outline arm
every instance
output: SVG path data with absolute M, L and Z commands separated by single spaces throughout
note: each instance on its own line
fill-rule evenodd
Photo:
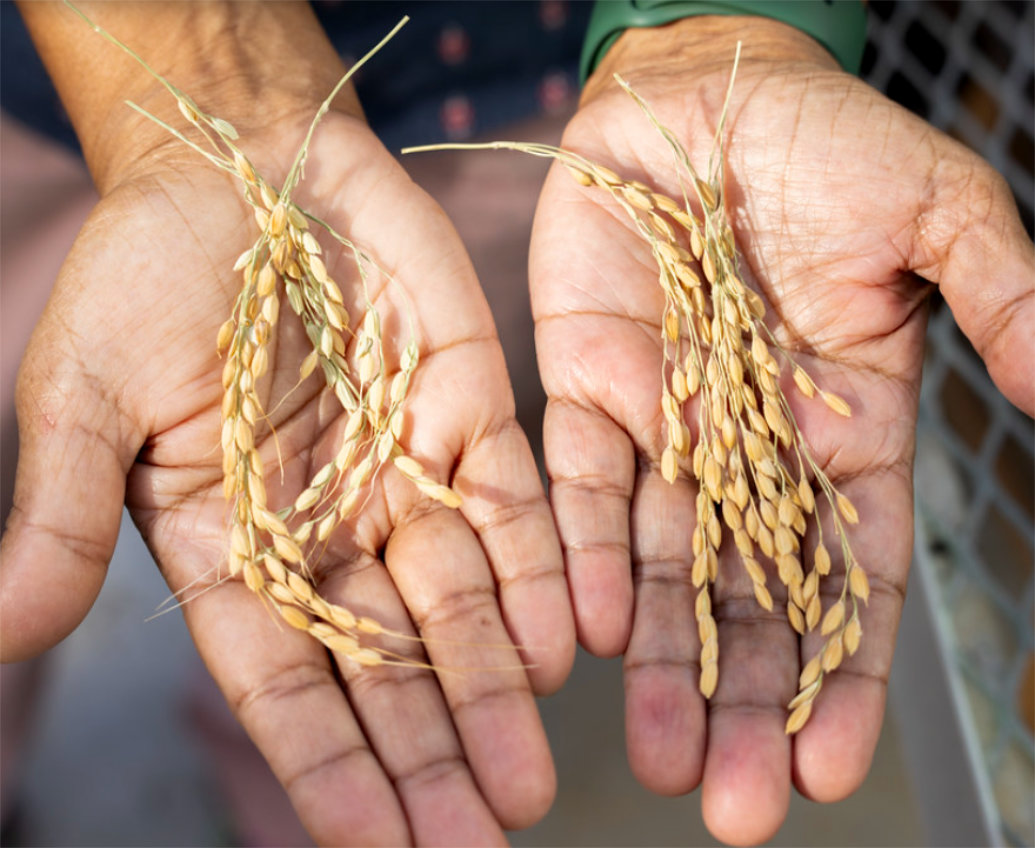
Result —
M 532 694 L 558 687 L 573 659 L 573 633 L 556 540 L 531 453 L 513 418 L 513 401 L 492 320 L 458 237 L 437 207 L 414 186 L 361 120 L 354 96 L 346 91 L 318 129 L 295 199 L 372 252 L 405 296 L 375 291 L 384 320 L 401 323 L 403 299 L 410 303 L 422 358 L 407 397 L 402 442 L 438 480 L 451 483 L 465 499 L 460 512 L 429 503 L 390 468 L 368 487 L 364 509 L 336 531 L 313 563 L 320 594 L 428 641 L 407 655 L 448 669 L 439 675 L 414 666 L 365 668 L 280 625 L 239 580 L 218 580 L 229 545 L 219 452 L 222 360 L 216 355 L 216 330 L 231 312 L 241 279 L 230 267 L 256 235 L 254 220 L 234 181 L 122 104 L 128 96 L 176 126 L 184 126 L 173 100 L 133 62 L 91 32 L 64 6 L 27 4 L 25 14 L 80 135 L 102 198 L 67 260 L 23 363 L 17 392 L 21 443 L 14 508 L 4 535 L 0 596 L 4 661 L 46 650 L 76 626 L 99 592 L 125 501 L 173 591 L 208 589 L 182 607 L 192 636 L 229 703 L 277 774 L 314 839 L 324 844 L 502 842 L 502 827 L 523 827 L 544 814 L 554 791 L 553 769 Z M 306 4 L 94 5 L 87 10 L 210 112 L 235 124 L 242 148 L 271 183 L 282 181 L 317 107 L 343 70 Z M 256 446 L 270 467 L 283 457 L 284 476 L 269 475 L 270 503 L 290 503 L 339 444 L 346 417 L 334 412 L 315 377 L 295 386 L 309 342 L 290 319 L 278 323 L 265 391 L 269 425 L 255 428 Z M 327 269 L 342 284 L 353 327 L 362 324 L 364 305 L 347 252 L 324 244 Z M 409 221 L 406 239 L 398 238 L 398 220 Z M 489 665 L 500 671 L 455 673 Z
M 630 29 L 619 40 L 587 83 L 579 111 L 568 127 L 562 145 L 671 196 L 679 196 L 670 150 L 611 76 L 619 72 L 678 136 L 696 163 L 707 162 L 738 39 L 745 45 L 727 124 L 726 194 L 747 280 L 766 300 L 770 324 L 821 386 L 851 399 L 854 414 L 848 421 L 798 402 L 794 414 L 828 477 L 860 508 L 861 522 L 849 535 L 872 586 L 860 651 L 827 679 L 808 725 L 794 737 L 785 735 L 786 705 L 794 695 L 799 671 L 821 643 L 815 633 L 801 639 L 789 628 L 778 593 L 771 615 L 756 605 L 735 551 L 722 553 L 712 602 L 719 629 L 720 684 L 709 702 L 699 694 L 691 544 L 696 484 L 686 468 L 672 486 L 660 474 L 665 428 L 660 414 L 662 298 L 652 257 L 620 212 L 555 167 L 542 193 L 533 236 L 531 278 L 540 367 L 549 402 L 544 430 L 546 461 L 581 643 L 597 655 L 624 654 L 629 763 L 643 784 L 662 794 L 682 793 L 701 785 L 704 820 L 718 838 L 738 844 L 766 841 L 784 821 L 792 785 L 811 799 L 831 802 L 854 792 L 868 770 L 882 718 L 887 680 L 911 550 L 913 455 L 927 293 L 936 282 L 1004 392 L 1025 410 L 1032 410 L 1033 253 L 1004 182 L 979 158 L 838 69 L 831 56 L 813 40 L 782 24 L 758 18 L 697 17 L 654 29 Z M 770 588 L 780 588 L 769 562 Z
M 176 4 L 128 2 L 121 4 L 113 34 L 134 48 L 158 73 L 174 79 L 178 87 L 206 105 L 208 111 L 229 121 L 244 135 L 269 134 L 270 117 L 296 113 L 299 121 L 311 113 L 345 70 L 308 4 L 208 2 L 188 13 Z M 88 165 L 102 195 L 116 185 L 129 167 L 157 148 L 169 147 L 169 134 L 126 106 L 126 100 L 168 111 L 171 102 L 164 88 L 130 59 L 88 28 L 84 22 L 61 2 L 25 2 L 19 9 L 79 138 Z M 352 85 L 345 86 L 334 107 L 343 112 L 362 118 L 362 111 Z M 80 3 L 87 15 L 105 17 L 105 4 Z M 283 73 L 286 62 L 290 62 L 291 73 Z

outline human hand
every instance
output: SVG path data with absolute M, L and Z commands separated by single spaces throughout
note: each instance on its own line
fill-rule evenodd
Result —
M 1004 394 L 1031 414 L 1033 407 L 1033 253 L 1003 180 L 975 156 L 847 74 L 810 38 L 766 19 L 701 17 L 655 30 L 627 30 L 591 78 L 561 146 L 674 197 L 680 197 L 671 150 L 611 75 L 617 71 L 680 139 L 700 168 L 707 162 L 738 39 L 745 42 L 726 130 L 726 198 L 746 277 L 764 297 L 776 336 L 821 386 L 850 400 L 850 420 L 786 391 L 797 420 L 821 468 L 858 508 L 862 521 L 848 532 L 853 551 L 870 576 L 871 597 L 862 617 L 862 648 L 826 679 L 809 723 L 793 738 L 783 731 L 799 672 L 822 644 L 817 633 L 800 639 L 788 624 L 778 595 L 771 615 L 758 606 L 735 551 L 723 551 L 712 603 L 719 630 L 720 684 L 709 702 L 698 693 L 698 642 L 691 573 L 696 486 L 686 472 L 671 486 L 659 471 L 667 433 L 661 410 L 663 298 L 653 257 L 623 211 L 599 190 L 581 188 L 556 166 L 541 195 L 532 244 L 531 279 L 540 369 L 549 400 L 544 429 L 546 461 L 581 643 L 596 655 L 624 654 L 628 756 L 637 779 L 656 792 L 675 795 L 701 785 L 704 821 L 717 837 L 735 844 L 769 839 L 785 818 L 791 785 L 813 800 L 834 801 L 850 795 L 864 779 L 877 741 L 911 549 L 914 434 L 929 281 L 937 284 Z
M 200 652 L 233 709 L 284 784 L 310 835 L 323 844 L 499 843 L 503 828 L 527 827 L 544 813 L 554 794 L 554 773 L 532 695 L 559 687 L 572 661 L 574 636 L 556 536 L 531 453 L 514 419 L 513 398 L 489 312 L 460 241 L 440 210 L 412 183 L 361 121 L 348 98 L 319 125 L 295 200 L 362 245 L 394 279 L 384 290 L 370 292 L 387 326 L 406 326 L 405 300 L 412 311 L 421 358 L 407 395 L 402 442 L 436 479 L 450 483 L 465 499 L 458 512 L 429 501 L 390 467 L 370 487 L 365 507 L 336 532 L 312 563 L 321 595 L 400 631 L 421 636 L 438 674 L 414 666 L 365 668 L 329 653 L 310 637 L 284 627 L 238 580 L 218 580 L 228 545 L 219 438 L 222 363 L 215 351 L 216 332 L 233 307 L 241 276 L 230 268 L 257 232 L 233 179 L 154 130 L 122 105 L 99 126 L 74 107 L 72 113 L 103 196 L 72 250 L 27 352 L 19 383 L 20 456 L 14 509 L 4 537 L 0 597 L 4 661 L 24 658 L 49 648 L 78 624 L 99 592 L 125 500 L 174 593 L 191 597 L 182 610 Z M 284 177 L 317 106 L 342 70 L 303 4 L 251 8 L 245 32 L 286 67 L 295 59 L 309 74 L 261 80 L 243 68 L 244 93 L 210 86 L 196 95 L 182 75 L 175 80 L 210 112 L 232 121 L 241 133 L 240 145 L 273 184 Z M 256 429 L 257 445 L 269 468 L 281 460 L 284 475 L 267 474 L 270 502 L 289 504 L 328 457 L 336 454 L 346 419 L 314 376 L 297 387 L 299 363 L 312 347 L 286 308 L 273 345 L 265 396 L 270 426 Z M 354 327 L 362 322 L 363 301 L 346 253 L 323 241 L 328 268 L 343 287 Z M 181 120 L 164 90 L 141 89 L 132 95 L 175 123 Z M 182 14 L 175 5 L 144 13 L 147 29 L 167 36 Z M 204 32 L 231 32 L 215 5 L 187 14 Z M 225 60 L 234 46 L 221 39 L 207 55 Z M 421 649 L 390 641 L 385 646 L 421 660 Z M 118 68 L 121 57 L 103 43 L 105 61 Z M 72 36 L 88 42 L 93 36 L 77 22 Z M 402 352 L 387 343 L 390 364 Z M 291 89 L 300 76 L 313 88 Z M 152 15 L 173 16 L 163 28 Z

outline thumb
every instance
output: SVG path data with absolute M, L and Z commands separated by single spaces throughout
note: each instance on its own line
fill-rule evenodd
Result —
M 959 148 L 940 160 L 914 234 L 912 269 L 939 285 L 957 323 L 982 358 L 993 381 L 1010 401 L 1029 415 L 1035 415 L 1035 248 L 1023 228 L 1014 200 L 1005 179 L 975 155 Z
M 128 445 L 126 420 L 98 379 L 87 373 L 80 360 L 49 344 L 42 321 L 23 360 L 16 391 L 20 444 L 13 504 L 0 549 L 0 658 L 4 662 L 23 660 L 41 653 L 68 635 L 83 619 L 99 593 L 118 534 L 127 471 L 136 450 Z

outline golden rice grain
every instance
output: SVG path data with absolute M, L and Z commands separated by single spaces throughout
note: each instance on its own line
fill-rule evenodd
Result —
M 787 617 L 793 629 L 800 635 L 804 635 L 806 631 L 806 623 L 804 615 L 799 607 L 792 602 L 787 604 Z
M 844 646 L 850 655 L 854 655 L 860 646 L 862 630 L 857 614 L 848 621 L 843 634 Z
M 284 621 L 292 627 L 301 630 L 308 630 L 310 619 L 302 611 L 295 607 L 282 604 L 276 607 Z
M 836 503 L 838 509 L 845 521 L 851 524 L 857 524 L 859 520 L 858 512 L 850 500 L 839 492 L 836 496 Z
M 382 655 L 373 649 L 366 648 L 362 648 L 350 654 L 347 654 L 348 658 L 361 665 L 366 666 L 378 666 L 384 663 Z
M 799 705 L 792 711 L 787 720 L 785 727 L 785 732 L 788 736 L 797 733 L 807 722 L 811 715 L 812 705 L 814 701 L 814 696 L 813 700 L 809 700 Z
M 799 677 L 799 690 L 804 690 L 808 688 L 820 678 L 821 672 L 821 665 L 819 657 L 815 657 L 807 662 Z
M 814 553 L 814 565 L 817 572 L 822 576 L 829 574 L 831 567 L 831 561 L 829 553 L 823 544 L 819 542 Z
M 838 601 L 829 608 L 823 618 L 821 628 L 821 635 L 828 635 L 841 627 L 845 616 L 845 606 L 843 601 Z
M 352 637 L 342 634 L 336 634 L 322 638 L 322 642 L 333 651 L 340 653 L 346 656 L 353 656 L 360 650 L 358 640 Z
M 793 371 L 793 377 L 796 385 L 800 392 L 806 397 L 811 398 L 815 395 L 816 388 L 815 384 L 809 375 L 800 367 L 795 367 Z
M 851 407 L 843 398 L 833 393 L 821 391 L 820 393 L 821 397 L 828 407 L 838 414 L 847 417 L 851 417 Z
M 699 681 L 699 690 L 705 698 L 711 698 L 716 690 L 718 681 L 718 665 L 716 660 L 703 666 L 701 670 Z
M 849 590 L 853 596 L 865 602 L 868 601 L 870 591 L 869 584 L 865 571 L 859 565 L 855 565 L 849 570 L 848 577 L 848 582 Z
M 757 602 L 766 612 L 771 612 L 774 606 L 772 596 L 764 584 L 760 583 L 753 583 L 753 590 Z
M 841 663 L 843 655 L 843 640 L 839 633 L 833 637 L 828 641 L 821 654 L 821 666 L 824 672 L 829 672 L 838 667 Z
M 678 460 L 676 452 L 672 446 L 667 446 L 663 451 L 661 459 L 661 472 L 664 479 L 670 483 L 674 482 L 678 474 Z

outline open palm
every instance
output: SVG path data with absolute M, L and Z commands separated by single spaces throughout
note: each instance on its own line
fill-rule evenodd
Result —
M 256 236 L 255 223 L 233 180 L 176 145 L 163 146 L 126 175 L 95 209 L 69 257 L 24 362 L 18 391 L 22 445 L 15 506 L 4 540 L 2 591 L 4 660 L 17 659 L 43 651 L 75 627 L 99 592 L 125 500 L 174 592 L 193 598 L 182 608 L 195 641 L 236 714 L 266 756 L 314 839 L 329 844 L 500 843 L 503 827 L 525 827 L 544 813 L 554 792 L 554 774 L 532 695 L 560 686 L 571 662 L 575 639 L 556 535 L 527 441 L 515 422 L 512 395 L 492 321 L 463 248 L 444 215 L 407 177 L 361 122 L 332 113 L 318 131 L 296 201 L 363 246 L 395 280 L 370 292 L 389 335 L 406 336 L 411 315 L 421 357 L 406 402 L 402 444 L 437 480 L 451 484 L 465 499 L 457 512 L 428 500 L 390 467 L 374 480 L 360 510 L 313 558 L 318 590 L 324 597 L 427 641 L 386 646 L 443 668 L 438 675 L 416 667 L 361 668 L 278 622 L 241 581 L 226 579 L 227 521 L 219 446 L 222 362 L 215 352 L 216 330 L 231 311 L 241 278 L 229 268 Z M 257 446 L 267 465 L 270 503 L 289 505 L 320 466 L 338 451 L 346 417 L 316 375 L 298 385 L 298 365 L 312 346 L 284 303 L 263 392 L 270 420 L 256 431 Z M 337 255 L 324 238 L 329 271 L 341 283 L 354 327 L 363 319 L 364 301 L 348 255 Z M 282 122 L 274 149 L 253 151 L 266 176 L 283 178 L 306 124 L 293 133 Z M 385 350 L 391 372 L 403 348 L 388 339 Z
M 735 551 L 723 550 L 713 598 L 721 651 L 718 690 L 707 703 L 698 692 L 698 641 L 691 574 L 696 485 L 687 470 L 670 486 L 659 469 L 667 431 L 661 409 L 663 296 L 651 251 L 621 209 L 599 189 L 582 188 L 555 166 L 541 196 L 532 243 L 531 282 L 540 368 L 549 402 L 543 434 L 552 501 L 564 551 L 580 642 L 597 655 L 624 654 L 628 755 L 642 783 L 660 793 L 682 793 L 701 783 L 704 818 L 714 834 L 729 842 L 748 843 L 767 839 L 785 818 L 791 784 L 816 800 L 837 800 L 853 792 L 865 777 L 878 735 L 912 543 L 912 464 L 928 283 L 937 281 L 1003 390 L 1019 405 L 1032 406 L 1030 366 L 1009 363 L 1010 345 L 1031 344 L 1033 255 L 1002 181 L 978 159 L 859 82 L 817 60 L 757 59 L 748 41 L 734 91 L 727 124 L 725 201 L 741 253 L 741 271 L 765 300 L 774 334 L 821 386 L 846 398 L 854 410 L 850 420 L 796 394 L 786 367 L 783 386 L 812 453 L 829 478 L 858 508 L 862 523 L 851 529 L 850 542 L 872 585 L 861 649 L 826 681 L 809 724 L 794 738 L 785 735 L 786 705 L 795 693 L 800 669 L 823 644 L 818 634 L 799 639 L 776 604 L 773 614 L 760 609 Z M 600 69 L 562 141 L 564 147 L 674 197 L 681 197 L 672 152 L 635 103 Z M 734 54 L 722 60 L 667 66 L 654 53 L 638 63 L 633 48 L 618 53 L 606 70 L 617 70 L 682 142 L 700 171 L 706 168 Z M 981 285 L 982 297 L 964 300 L 967 289 Z

